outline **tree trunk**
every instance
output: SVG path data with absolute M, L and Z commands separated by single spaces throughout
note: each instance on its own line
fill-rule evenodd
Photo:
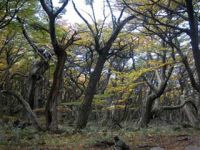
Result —
M 5 90 L 7 91 L 2 91 L 2 93 L 9 95 L 11 95 L 15 97 L 20 103 L 26 111 L 27 112 L 30 119 L 35 127 L 39 130 L 43 130 L 43 129 L 39 123 L 39 122 L 36 115 L 32 110 L 30 106 L 23 97 L 19 94 L 12 91 L 9 91 Z
M 168 75 L 167 79 L 168 78 L 167 80 L 166 78 L 164 82 L 163 80 L 161 84 L 160 82 L 160 85 L 158 89 L 158 91 L 151 93 L 147 98 L 145 103 L 144 110 L 143 110 L 141 118 L 139 123 L 139 127 L 140 127 L 144 128 L 148 126 L 148 124 L 150 121 L 153 114 L 152 113 L 152 108 L 155 100 L 160 97 L 163 93 L 166 87 L 167 87 L 167 83 L 170 76 L 172 72 L 173 68 L 171 68 L 169 72 L 171 72 Z
M 98 92 L 100 94 L 104 94 L 105 91 L 109 82 L 111 74 L 111 70 L 109 67 L 108 72 L 106 78 L 103 82 L 102 80 L 102 84 L 101 82 L 100 84 Z
M 28 94 L 29 94 L 28 97 L 29 104 L 32 110 L 33 109 L 34 109 L 35 94 L 36 83 L 38 81 L 35 79 L 31 79 L 28 81 L 30 85 L 29 87 Z
M 196 91 L 200 93 L 200 89 L 199 88 L 200 84 L 198 84 L 198 79 L 197 82 L 194 76 L 194 74 L 188 61 L 187 56 L 185 56 L 181 50 L 180 43 L 176 37 L 175 41 L 176 39 L 176 49 L 181 58 L 186 70 L 188 73 L 189 78 L 192 86 Z M 183 87 L 185 86 L 182 86 L 182 90 L 184 89 Z M 171 46 L 173 47 L 173 43 Z M 181 81 L 180 84 L 181 86 Z
M 198 77 L 198 82 L 199 80 L 198 84 L 200 85 L 200 53 L 199 44 L 198 27 L 198 20 L 197 16 L 195 16 L 194 8 L 193 7 L 193 3 L 192 5 L 193 1 L 191 0 L 185 0 L 186 2 L 187 11 L 189 20 L 190 32 L 191 43 L 193 55 L 196 68 Z
M 29 75 L 28 82 L 27 80 L 28 88 L 27 96 L 29 103 L 29 104 L 32 110 L 33 108 L 34 110 L 34 105 L 36 98 L 39 98 L 36 95 L 36 89 L 37 89 L 39 84 L 36 83 L 39 83 L 47 69 L 49 68 L 49 66 L 48 62 L 42 60 L 38 62 L 37 62 L 32 66 L 31 71 Z
M 34 104 L 34 108 L 39 108 L 39 100 L 44 99 L 42 98 L 43 92 L 44 85 L 43 87 L 44 80 L 43 82 L 42 80 L 38 82 L 36 86 L 35 93 L 34 98 L 35 96 Z
M 192 127 L 198 127 L 198 125 L 199 123 L 197 118 L 198 112 L 194 112 L 194 107 L 189 103 L 188 103 L 183 106 L 183 110 L 186 115 L 187 118 L 189 122 Z M 181 102 L 184 102 L 185 100 L 184 94 L 182 97 L 181 95 Z
M 156 99 L 157 97 L 158 99 L 159 95 L 152 94 L 150 95 L 146 98 L 146 100 L 142 114 L 139 124 L 140 127 L 144 128 L 148 126 L 148 124 L 150 121 L 152 114 L 152 109 L 154 102 Z
M 46 114 L 46 125 L 47 129 L 51 130 L 52 131 L 57 131 L 58 129 L 57 111 L 58 99 L 58 98 L 61 93 L 61 87 L 63 80 L 63 75 L 64 67 L 66 59 L 66 54 L 64 51 L 58 55 L 57 54 L 58 61 L 57 59 L 56 67 L 53 78 L 53 82 L 48 98 L 46 105 L 46 110 L 45 108 Z
M 106 57 L 102 55 L 99 56 L 99 57 L 96 65 L 94 71 L 93 71 L 89 80 L 88 86 L 87 86 L 84 98 L 82 103 L 79 109 L 79 112 L 76 127 L 77 129 L 81 129 L 85 127 L 87 127 L 86 126 L 90 112 L 91 112 L 92 105 L 92 101 L 94 97 L 96 90 L 97 83 L 99 82 L 104 65 L 105 61 L 106 61 Z

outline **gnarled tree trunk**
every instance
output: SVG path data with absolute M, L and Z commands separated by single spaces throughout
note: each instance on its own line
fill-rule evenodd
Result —
M 48 98 L 46 105 L 46 110 L 45 108 L 46 114 L 46 125 L 47 129 L 49 129 L 53 131 L 57 131 L 58 127 L 57 110 L 58 100 L 59 96 L 61 93 L 61 87 L 63 80 L 63 76 L 64 66 L 66 59 L 66 55 L 65 51 L 61 51 L 63 52 L 58 55 L 58 61 L 57 59 L 56 67 L 53 78 L 53 82 Z
M 152 115 L 152 110 L 154 102 L 154 101 L 162 95 L 162 92 L 158 93 L 160 94 L 155 94 L 153 93 L 146 98 L 142 114 L 139 124 L 139 126 L 143 128 L 143 127 L 147 127 L 150 121 L 153 114 Z
M 98 59 L 97 63 L 94 70 L 91 75 L 87 88 L 85 94 L 85 96 L 81 105 L 79 109 L 79 112 L 76 127 L 77 129 L 81 129 L 85 127 L 87 123 L 88 118 L 92 108 L 92 101 L 96 91 L 96 87 L 98 82 L 100 79 L 101 75 L 104 65 L 104 64 L 106 60 L 106 56 L 100 55 Z
M 145 128 L 143 127 L 147 127 L 150 121 L 153 114 L 152 110 L 153 106 L 154 103 L 156 99 L 160 97 L 163 93 L 167 86 L 167 83 L 172 73 L 173 69 L 173 68 L 172 66 L 169 70 L 167 75 L 164 75 L 163 73 L 166 71 L 162 71 L 162 74 L 160 77 L 158 73 L 156 70 L 156 74 L 159 81 L 159 83 L 158 87 L 153 87 L 152 85 L 148 85 L 152 88 L 153 88 L 151 93 L 149 94 L 151 95 L 148 95 L 144 104 L 144 107 L 142 111 L 142 115 L 140 119 L 139 126 L 140 127 Z M 162 68 L 165 69 L 167 68 Z
M 189 122 L 192 127 L 198 127 L 199 122 L 197 118 L 198 114 L 198 111 L 194 103 L 192 103 L 194 105 L 191 105 L 191 103 L 186 103 L 183 107 L 183 110 L 186 115 L 187 118 Z M 181 101 L 182 103 L 186 101 L 184 95 L 181 96 Z M 196 112 L 193 111 L 195 110 Z
M 188 15 L 188 19 L 190 28 L 190 32 L 189 35 L 191 39 L 191 43 L 193 55 L 196 68 L 198 77 L 198 82 L 199 80 L 198 84 L 200 85 L 200 51 L 199 46 L 198 25 L 198 17 L 196 16 L 195 15 L 193 4 L 193 1 L 191 0 L 185 0 L 186 4 L 187 11 Z
M 31 70 L 28 81 L 28 92 L 27 92 L 29 104 L 32 110 L 33 108 L 34 110 L 34 105 L 35 101 L 39 98 L 37 97 L 36 96 L 36 90 L 38 87 L 37 88 L 37 83 L 41 80 L 44 74 L 49 67 L 49 66 L 48 62 L 42 60 L 38 62 L 37 62 L 34 64 L 32 69 Z

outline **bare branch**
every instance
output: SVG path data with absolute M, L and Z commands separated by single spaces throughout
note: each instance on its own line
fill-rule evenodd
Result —
M 174 29 L 187 33 L 189 36 L 190 34 L 190 30 L 185 28 L 183 28 L 176 26 L 165 23 L 160 21 L 159 19 L 155 18 L 153 14 L 151 13 L 153 12 L 148 11 L 150 15 L 147 15 L 147 13 L 141 12 L 134 9 L 126 2 L 124 1 L 126 0 L 123 0 L 124 4 L 132 11 L 138 14 L 147 18 L 149 18 L 153 19 L 156 23 L 148 23 L 148 25 L 157 25 L 169 27 L 173 29 Z
M 55 12 L 54 16 L 57 17 L 67 5 L 69 0 L 65 0 L 60 8 Z
M 74 33 L 67 42 L 64 46 L 63 48 L 64 50 L 68 48 L 70 46 L 76 41 L 80 39 L 81 38 L 76 38 L 77 32 L 74 32 Z
M 21 26 L 22 32 L 24 36 L 28 42 L 29 44 L 33 49 L 40 57 L 41 58 L 46 61 L 46 58 L 40 53 L 39 52 L 39 47 L 37 47 L 37 46 L 32 40 L 29 36 L 24 26 L 24 23 L 18 16 L 17 19 Z
M 132 15 L 126 18 L 118 24 L 118 26 L 114 29 L 113 30 L 112 34 L 106 44 L 102 49 L 102 52 L 103 50 L 106 54 L 110 48 L 112 45 L 112 44 L 115 40 L 122 29 L 126 24 L 127 23 L 131 20 L 135 18 L 135 17 L 136 16 Z
M 195 105 L 194 102 L 191 101 L 191 100 L 187 100 L 182 103 L 182 104 L 174 106 L 161 106 L 160 110 L 161 108 L 161 111 L 166 110 L 175 110 L 179 109 L 183 107 L 187 104 L 189 103 L 193 105 L 191 106 L 194 106 L 196 111 L 198 111 L 198 110 Z
M 20 19 L 22 18 L 17 17 L 18 22 L 20 23 L 23 34 L 26 39 L 32 48 L 37 52 L 38 48 L 39 49 L 33 42 L 29 36 L 24 26 L 24 22 Z
M 118 18 L 117 23 L 120 23 L 120 21 L 126 8 L 127 7 L 123 7 L 123 9 L 122 9 Z
M 96 33 L 92 28 L 92 27 L 89 23 L 81 14 L 76 7 L 75 3 L 72 1 L 73 5 L 74 8 L 76 12 L 83 21 L 85 22 L 91 33 L 93 38 L 94 38 L 95 46 L 96 51 L 100 53 L 100 49 L 99 51 L 100 48 L 99 41 L 99 30 L 97 25 L 98 24 L 94 22 L 95 24 Z
M 11 12 L 11 8 L 9 8 L 9 1 L 7 0 L 5 4 L 4 3 L 0 9 L 4 9 L 5 7 L 5 12 L 3 16 L 1 16 L 0 21 L 0 29 L 1 29 L 7 26 L 14 18 L 19 11 L 21 7 L 25 4 L 26 1 L 23 1 L 20 5 L 21 0 L 17 0 L 15 5 L 13 9 L 12 10 L 12 14 Z
M 91 32 L 93 37 L 95 37 L 95 33 L 88 21 L 84 18 L 78 10 L 74 2 L 72 1 L 74 9 L 79 16 L 86 24 Z
M 48 16 L 52 16 L 53 18 L 53 14 L 50 8 L 46 5 L 45 0 L 40 0 L 40 2 L 43 8 L 48 15 Z
M 157 93 L 158 91 L 158 89 L 157 88 L 153 86 L 154 85 L 150 83 L 145 76 L 142 76 L 142 77 L 145 82 L 154 93 Z
M 108 7 L 110 11 L 111 17 L 112 19 L 113 29 L 115 29 L 117 25 L 116 18 L 113 13 L 112 7 L 111 6 L 109 0 L 106 0 L 106 1 L 108 5 Z

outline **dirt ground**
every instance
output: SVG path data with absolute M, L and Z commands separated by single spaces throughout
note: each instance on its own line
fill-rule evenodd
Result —
M 144 150 L 152 149 L 153 150 L 159 150 L 160 147 L 160 149 L 169 150 L 198 150 L 196 149 L 200 150 L 200 135 L 192 135 L 194 136 L 186 135 L 181 135 L 181 134 L 179 135 L 167 136 L 163 135 L 159 136 L 159 135 L 150 136 L 142 137 L 141 135 L 140 140 L 140 141 L 138 144 L 133 138 L 133 141 L 130 141 L 130 144 L 133 149 Z
M 58 134 L 54 134 L 47 132 L 38 132 L 37 130 L 29 128 L 22 129 L 10 128 L 0 128 L 0 150 L 114 150 L 114 144 L 113 137 L 117 135 L 121 139 L 133 150 L 200 150 L 200 129 L 188 129 L 182 128 L 164 127 L 166 126 L 158 128 L 156 127 L 146 129 L 138 130 L 129 129 L 115 130 L 102 130 L 102 128 L 97 129 L 93 127 L 84 131 L 80 133 L 70 133 L 71 129 L 65 129 L 63 133 Z
M 196 135 L 181 134 L 177 135 L 138 135 L 127 140 L 126 142 L 132 150 L 200 150 L 200 134 L 197 133 Z M 103 149 L 112 150 L 114 149 L 114 146 L 108 147 L 102 145 L 102 147 L 94 145 L 89 148 L 91 150 L 99 150 Z

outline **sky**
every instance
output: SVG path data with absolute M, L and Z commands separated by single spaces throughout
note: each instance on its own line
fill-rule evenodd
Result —
M 74 9 L 71 1 L 70 0 L 66 8 L 67 13 L 63 15 L 63 19 L 70 23 L 74 24 L 77 23 L 81 23 L 83 22 L 81 18 L 77 15 Z M 90 13 L 91 15 L 91 9 L 89 5 L 85 5 L 85 0 L 74 0 L 74 2 L 76 5 L 76 6 L 80 12 L 84 15 L 84 18 L 85 16 L 87 20 L 91 20 L 87 14 L 84 12 Z M 102 17 L 103 19 L 103 0 L 94 0 L 94 8 L 97 21 L 98 19 L 99 21 Z M 54 5 L 58 5 L 58 0 L 53 0 L 53 2 L 56 4 Z

